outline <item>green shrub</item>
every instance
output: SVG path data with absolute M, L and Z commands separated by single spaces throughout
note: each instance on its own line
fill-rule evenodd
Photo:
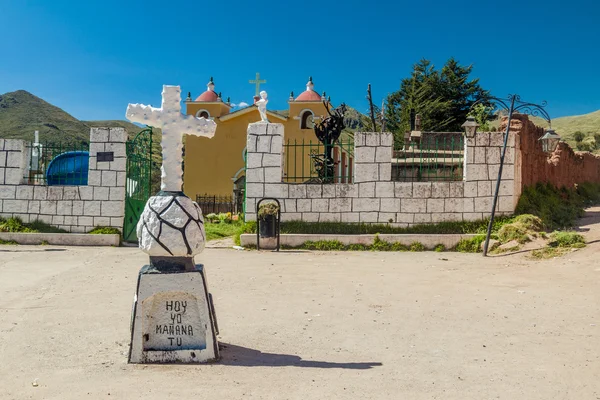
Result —
M 446 249 L 445 245 L 441 244 L 439 244 L 435 246 L 434 249 L 435 252 L 442 252 L 446 251 Z
M 600 184 L 592 183 L 585 183 L 577 185 L 574 189 L 563 188 L 559 189 L 548 183 L 538 183 L 538 184 L 524 188 L 516 208 L 515 214 L 532 214 L 538 216 L 541 220 L 544 226 L 550 229 L 559 229 L 573 226 L 577 219 L 583 215 L 585 206 L 600 202 Z
M 466 253 L 474 253 L 481 252 L 481 243 L 485 242 L 486 235 L 478 235 L 472 238 L 464 239 L 460 240 L 456 246 L 456 251 Z

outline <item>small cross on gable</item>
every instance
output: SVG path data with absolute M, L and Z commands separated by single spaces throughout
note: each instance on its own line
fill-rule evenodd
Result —
M 263 83 L 267 83 L 267 81 L 265 80 L 260 80 L 260 75 L 257 71 L 256 75 L 256 79 L 254 80 L 249 80 L 249 83 L 257 85 L 255 87 L 256 91 L 254 95 L 259 96 L 260 90 L 260 84 Z

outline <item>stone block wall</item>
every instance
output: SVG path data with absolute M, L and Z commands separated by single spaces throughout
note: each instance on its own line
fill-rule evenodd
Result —
M 26 223 L 37 219 L 70 232 L 87 232 L 97 226 L 107 226 L 123 229 L 126 176 L 126 153 L 125 144 L 128 136 L 123 128 L 92 128 L 90 135 L 90 151 L 88 181 L 88 186 L 58 186 L 30 185 L 26 183 L 28 174 L 29 152 L 23 140 L 11 139 L 0 139 L 0 216 L 5 217 L 19 216 Z M 97 152 L 114 152 L 114 162 L 97 162 Z
M 282 183 L 282 162 L 283 124 L 254 123 L 248 126 L 247 147 L 248 152 L 246 178 L 246 220 L 256 220 L 256 201 L 264 197 L 275 197 L 282 203 L 282 220 L 300 220 L 312 222 L 338 221 L 343 222 L 388 223 L 398 226 L 404 226 L 445 221 L 474 220 L 489 216 L 491 212 L 494 189 L 499 167 L 503 133 L 478 133 L 475 138 L 465 140 L 465 175 L 463 181 L 443 182 L 391 182 L 391 165 L 393 138 L 391 133 L 355 133 L 355 167 L 354 184 L 294 184 Z M 498 214 L 511 214 L 516 204 L 514 193 L 515 179 L 515 134 L 510 134 L 497 207 Z

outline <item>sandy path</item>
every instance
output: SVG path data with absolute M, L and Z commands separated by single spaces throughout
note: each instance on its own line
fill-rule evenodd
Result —
M 135 248 L 58 248 L 47 246 L 0 246 L 0 399 L 164 399 L 169 398 L 276 399 L 600 399 L 600 293 L 598 289 L 600 244 L 599 209 L 594 209 L 582 227 L 592 242 L 587 248 L 556 260 L 532 261 L 520 255 L 484 258 L 480 255 L 449 253 L 371 253 L 248 252 L 208 248 L 198 260 L 206 264 L 220 322 L 223 361 L 211 366 L 147 366 L 126 364 L 131 305 L 138 270 L 147 258 Z M 31 386 L 36 377 L 40 386 Z

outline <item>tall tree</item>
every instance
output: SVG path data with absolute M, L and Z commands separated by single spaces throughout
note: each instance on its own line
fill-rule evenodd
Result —
M 481 88 L 478 79 L 468 79 L 473 66 L 461 66 L 454 58 L 450 58 L 440 71 L 428 60 L 422 59 L 413 66 L 411 76 L 403 79 L 398 91 L 390 94 L 387 99 L 386 115 L 388 123 L 388 129 L 397 134 L 401 135 L 410 128 L 410 109 L 414 108 L 421 116 L 422 129 L 429 131 L 461 131 L 461 124 L 465 121 L 470 108 L 476 99 L 487 96 L 488 92 Z

